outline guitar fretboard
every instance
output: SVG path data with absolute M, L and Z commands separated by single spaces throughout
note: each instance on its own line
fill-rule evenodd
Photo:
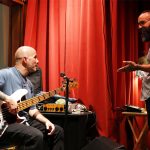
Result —
M 60 88 L 58 88 L 54 90 L 49 92 L 45 92 L 44 94 L 31 98 L 23 101 L 19 103 L 18 104 L 18 111 L 17 109 L 18 112 L 23 110 L 31 106 L 36 104 L 49 98 L 55 95 L 56 94 L 61 93 L 59 92 L 64 91 L 64 88 L 62 87 Z

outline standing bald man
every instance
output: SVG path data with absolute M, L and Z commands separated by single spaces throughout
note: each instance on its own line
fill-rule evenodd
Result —
M 139 70 L 146 72 L 147 72 L 145 76 L 143 77 L 142 82 L 142 88 L 141 99 L 144 100 L 145 100 L 147 112 L 148 114 L 148 124 L 150 129 L 150 48 L 149 51 L 147 55 L 147 60 L 148 64 L 138 64 L 132 61 L 124 61 L 122 62 L 126 65 L 118 69 L 118 72 L 129 72 Z M 150 10 L 148 10 L 141 13 L 138 18 L 138 22 L 139 28 L 141 32 L 142 40 L 144 42 L 150 41 Z
M 35 106 L 31 106 L 31 107 L 19 112 L 19 116 L 23 116 L 25 120 L 21 123 L 17 123 L 17 120 L 15 123 L 7 124 L 8 121 L 2 121 L 1 117 L 0 119 L 0 146 L 2 142 L 3 143 L 12 144 L 17 145 L 18 150 L 45 150 L 44 146 L 46 141 L 49 148 L 47 149 L 54 150 L 63 150 L 64 148 L 63 140 L 64 136 L 62 128 L 56 125 L 55 125 L 42 115 Z M 25 89 L 29 92 L 24 96 L 25 98 L 23 99 L 28 99 L 33 97 L 34 95 L 34 89 L 32 83 L 27 78 L 28 74 L 36 71 L 37 70 L 38 62 L 36 51 L 31 47 L 27 46 L 23 46 L 19 48 L 18 48 L 15 54 L 15 62 L 16 62 L 14 67 L 12 67 L 0 70 L 0 102 L 6 102 L 6 103 L 9 108 L 9 112 L 12 114 L 16 114 L 17 106 L 17 102 L 11 97 L 9 96 L 13 94 L 13 93 L 19 89 Z M 3 113 L 3 117 L 4 119 L 4 115 Z

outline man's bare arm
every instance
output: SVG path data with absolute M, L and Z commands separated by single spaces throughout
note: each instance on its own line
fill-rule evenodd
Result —
M 134 71 L 139 70 L 147 72 L 150 72 L 150 64 L 138 64 L 132 61 L 124 61 L 122 62 L 126 65 L 122 67 L 117 70 L 119 72 L 130 72 Z
M 15 115 L 17 112 L 17 105 L 18 107 L 17 101 L 13 100 L 11 97 L 0 91 L 0 101 L 5 101 L 8 105 L 9 109 L 10 107 L 10 112 L 14 113 Z

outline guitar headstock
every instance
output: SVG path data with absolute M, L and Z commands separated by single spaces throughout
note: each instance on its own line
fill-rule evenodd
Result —
M 77 83 L 76 79 L 71 79 L 69 82 L 68 89 L 69 87 L 69 90 L 74 88 L 78 88 L 78 81 Z M 66 88 L 66 83 L 67 85 L 66 81 L 63 81 L 63 88 Z

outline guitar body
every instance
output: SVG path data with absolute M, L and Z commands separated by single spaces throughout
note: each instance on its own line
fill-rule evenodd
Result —
M 3 117 L 3 121 L 4 119 L 8 124 L 15 123 L 17 119 L 17 114 L 13 114 L 9 112 L 9 109 L 6 103 L 3 103 L 1 106 L 2 113 Z
M 9 112 L 9 107 L 8 109 L 7 103 L 3 102 L 0 106 L 1 106 L 0 110 L 0 114 L 3 114 L 1 115 L 0 116 L 2 116 L 0 119 L 0 120 L 4 120 L 9 124 L 17 122 L 17 120 L 19 116 L 18 114 L 13 114 Z M 25 95 L 27 94 L 27 90 L 25 89 L 20 89 L 16 91 L 10 96 L 10 97 L 18 102 L 22 100 L 20 99 Z

